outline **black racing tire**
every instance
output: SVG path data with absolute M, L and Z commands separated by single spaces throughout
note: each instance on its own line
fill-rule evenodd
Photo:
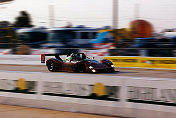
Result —
M 81 63 L 77 63 L 75 68 L 75 72 L 82 73 L 86 72 L 85 71 L 85 66 L 83 62 L 79 62 Z
M 115 69 L 113 68 L 112 67 L 109 71 L 113 73 L 114 71 L 115 73 Z
M 48 61 L 47 66 L 49 71 L 54 72 L 56 71 L 54 62 L 52 61 Z

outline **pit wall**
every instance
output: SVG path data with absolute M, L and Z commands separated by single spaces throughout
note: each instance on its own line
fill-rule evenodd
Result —
M 50 73 L 28 72 L 22 72 L 0 71 L 0 104 L 7 104 L 49 109 L 65 111 L 78 112 L 98 114 L 105 115 L 116 116 L 120 116 L 134 118 L 175 118 L 176 116 L 176 79 L 167 78 L 163 79 L 155 78 L 130 77 L 126 76 L 112 76 L 83 74 L 65 73 Z
M 104 57 L 104 58 L 109 60 L 112 61 L 116 68 L 117 67 L 126 67 L 141 68 L 158 69 L 169 69 L 176 70 L 176 58 L 174 57 L 135 57 L 129 56 L 131 57 L 123 56 L 124 57 L 120 56 L 107 56 L 109 57 Z
M 95 58 L 96 60 L 100 60 L 104 58 L 109 60 L 112 61 L 115 66 L 116 67 L 120 67 L 135 68 L 139 68 L 156 69 L 167 69 L 176 70 L 176 57 L 143 57 L 137 56 L 139 57 L 127 56 L 96 56 Z M 41 62 L 41 56 L 39 55 L 0 55 L 0 64 L 7 64 L 24 65 L 46 65 L 42 63 Z M 46 57 L 46 60 L 50 58 L 52 57 Z

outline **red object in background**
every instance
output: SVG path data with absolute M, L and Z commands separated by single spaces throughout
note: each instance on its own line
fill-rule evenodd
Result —
M 135 34 L 136 38 L 144 38 L 151 37 L 153 32 L 153 27 L 151 23 L 147 21 L 143 20 L 135 20 L 131 22 L 129 26 L 129 30 L 133 33 Z
M 45 54 L 41 54 L 41 63 L 45 63 Z
M 94 49 L 114 49 L 115 48 L 115 44 L 113 43 L 96 43 L 94 44 L 93 45 Z

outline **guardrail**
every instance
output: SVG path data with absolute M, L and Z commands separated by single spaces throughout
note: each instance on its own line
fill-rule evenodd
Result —
M 176 57 L 143 57 L 137 56 L 139 57 L 135 56 L 108 56 L 104 57 L 104 58 L 109 60 L 113 62 L 112 63 L 116 66 L 114 67 L 122 67 L 135 68 L 139 68 L 156 69 L 167 69 L 176 70 Z
M 175 87 L 176 82 L 175 78 L 167 78 L 163 79 L 153 78 L 131 77 L 125 76 L 108 76 L 84 74 L 62 73 L 49 73 L 27 72 L 20 72 L 0 71 L 0 103 L 3 104 L 18 105 L 31 107 L 44 108 L 58 110 L 76 112 L 92 113 L 97 114 L 116 116 L 130 117 L 137 118 L 167 118 L 176 118 L 176 104 L 175 99 L 176 85 Z
M 40 60 L 40 55 L 0 55 L 0 64 L 8 64 L 23 65 L 42 65 L 40 62 L 41 58 Z

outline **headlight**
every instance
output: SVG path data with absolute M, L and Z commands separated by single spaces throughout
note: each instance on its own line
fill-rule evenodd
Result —
M 93 70 L 91 71 L 95 73 L 96 71 L 97 70 Z
M 111 67 L 116 67 L 113 65 L 111 65 Z
M 93 69 L 93 67 L 91 66 L 88 67 L 91 69 Z

